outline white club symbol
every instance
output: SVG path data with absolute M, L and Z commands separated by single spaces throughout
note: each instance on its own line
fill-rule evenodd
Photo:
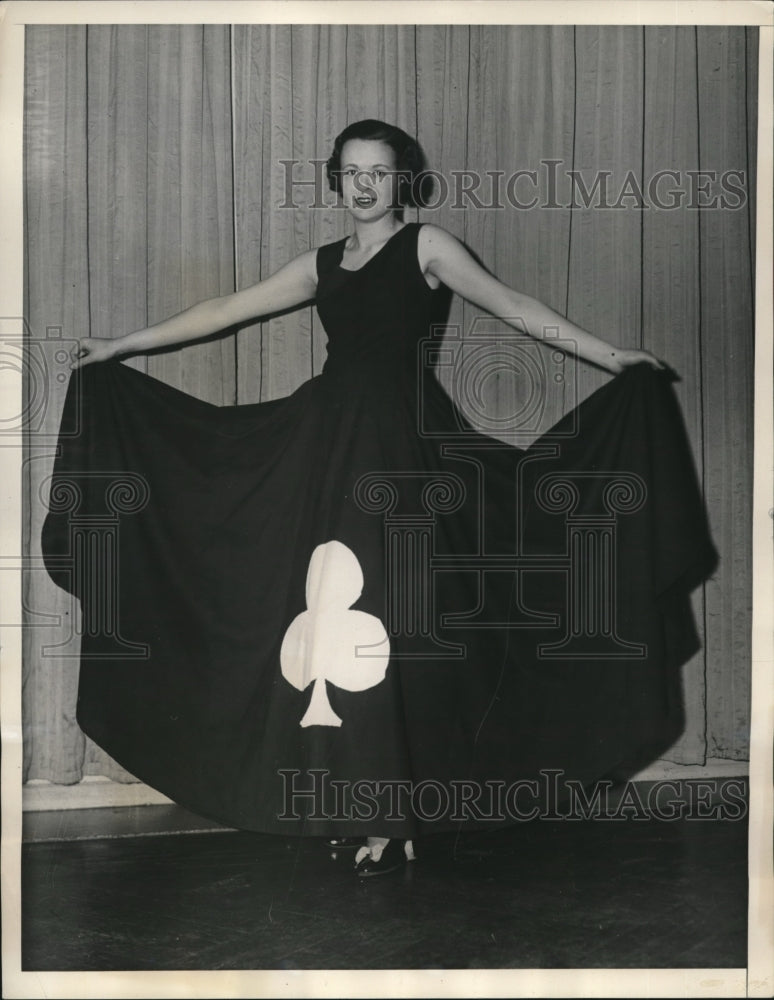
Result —
M 326 680 L 347 691 L 362 691 L 374 686 L 384 679 L 389 659 L 389 639 L 382 623 L 378 617 L 350 608 L 361 595 L 364 581 L 362 569 L 356 555 L 343 543 L 333 540 L 315 547 L 311 557 L 306 578 L 306 595 L 307 609 L 296 617 L 286 631 L 280 651 L 280 663 L 283 676 L 300 691 L 313 684 L 312 696 L 307 710 L 300 723 L 303 728 L 312 725 L 341 726 L 342 720 L 332 709 L 326 692 Z

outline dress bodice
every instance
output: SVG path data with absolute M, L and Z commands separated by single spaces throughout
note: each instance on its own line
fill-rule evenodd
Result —
M 366 263 L 355 271 L 341 267 L 346 237 L 320 247 L 317 253 L 318 288 L 316 305 L 328 337 L 327 359 L 323 370 L 324 374 L 379 370 L 380 374 L 415 374 L 419 341 L 430 333 L 433 325 L 443 323 L 448 305 L 448 290 L 443 285 L 433 290 L 427 283 L 418 262 L 417 243 L 421 223 L 408 223 L 395 233 Z

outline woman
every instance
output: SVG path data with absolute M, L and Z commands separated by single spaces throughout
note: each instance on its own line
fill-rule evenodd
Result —
M 300 254 L 265 280 L 235 293 L 203 301 L 164 321 L 116 339 L 82 338 L 73 356 L 72 369 L 202 338 L 257 317 L 316 301 L 330 339 L 324 371 L 285 400 L 239 408 L 252 423 L 256 450 L 278 442 L 263 477 L 288 499 L 283 522 L 276 519 L 273 500 L 254 510 L 273 510 L 260 544 L 269 550 L 278 534 L 287 540 L 276 561 L 283 567 L 276 589 L 288 591 L 281 612 L 274 606 L 262 628 L 277 630 L 270 658 L 276 666 L 278 645 L 284 683 L 275 674 L 255 698 L 247 680 L 234 681 L 230 686 L 246 685 L 244 697 L 261 714 L 260 733 L 232 754 L 225 731 L 236 733 L 234 705 L 212 700 L 212 729 L 201 705 L 165 710 L 147 728 L 148 746 L 188 711 L 191 729 L 208 729 L 208 750 L 230 773 L 251 772 L 250 810 L 237 795 L 226 805 L 198 799 L 198 790 L 216 783 L 204 762 L 198 784 L 185 785 L 182 766 L 173 779 L 160 776 L 131 749 L 147 737 L 134 728 L 122 739 L 108 734 L 135 725 L 122 715 L 104 675 L 82 673 L 79 717 L 82 727 L 135 774 L 185 804 L 239 827 L 282 830 L 264 818 L 271 810 L 252 789 L 272 767 L 295 780 L 301 761 L 310 772 L 325 766 L 345 781 L 365 777 L 432 778 L 465 770 L 484 744 L 479 738 L 492 703 L 502 695 L 510 648 L 494 633 L 470 633 L 476 673 L 442 659 L 443 673 L 428 654 L 410 652 L 413 638 L 387 637 L 383 593 L 373 582 L 383 577 L 382 527 L 376 535 L 371 494 L 355 509 L 352 499 L 370 472 L 386 470 L 413 485 L 424 469 L 442 470 L 438 442 L 417 428 L 416 345 L 446 288 L 538 340 L 548 326 L 583 359 L 616 374 L 642 363 L 660 371 L 665 366 L 649 352 L 612 346 L 489 274 L 452 234 L 433 224 L 405 224 L 402 207 L 417 204 L 422 161 L 418 144 L 401 129 L 373 119 L 350 124 L 337 138 L 327 166 L 331 189 L 339 194 L 353 224 L 348 238 Z M 413 855 L 411 841 L 416 824 L 387 824 L 385 804 L 377 795 L 378 806 L 368 813 L 369 830 L 335 816 L 324 824 L 308 809 L 300 833 L 369 836 L 355 857 L 357 874 L 368 876 L 392 871 Z M 435 428 L 472 431 L 434 380 L 422 382 L 423 403 Z M 462 544 L 473 521 L 452 514 L 434 544 L 449 556 Z M 487 457 L 486 475 L 504 485 L 513 478 L 517 453 Z M 361 675 L 343 667 L 353 643 L 376 651 Z M 508 722 L 494 732 L 487 764 L 510 751 Z M 160 700 L 182 705 L 171 669 L 162 675 Z M 112 377 L 135 380 L 143 393 L 151 380 L 123 366 Z M 177 390 L 158 388 L 168 407 L 189 406 Z M 444 482 L 475 489 L 457 464 Z M 191 737 L 182 738 L 173 751 L 181 758 L 198 751 Z M 545 741 L 580 738 L 542 724 Z M 294 483 L 308 475 L 306 500 L 290 498 Z M 190 683 L 197 691 L 213 684 L 204 666 Z M 133 696 L 138 670 L 129 668 L 123 700 Z M 299 725 L 297 709 L 284 699 L 292 694 L 309 706 Z M 512 596 L 512 580 L 503 588 L 494 581 L 495 603 Z M 225 598 L 210 631 L 223 625 L 231 610 Z M 302 438 L 309 465 L 288 455 Z M 501 486 L 500 510 L 509 505 L 510 486 Z M 306 531 L 310 517 L 325 525 L 315 535 Z M 306 792 L 293 787 L 291 814 Z M 252 633 L 241 649 L 262 640 L 265 633 Z M 54 515 L 50 515 L 48 550 L 53 551 Z M 246 612 L 229 626 L 231 636 L 243 625 Z M 306 574 L 306 606 L 297 592 Z M 274 597 L 264 588 L 259 600 L 269 606 Z M 342 604 L 332 618 L 325 600 Z M 313 681 L 312 696 L 300 694 Z M 491 524 L 500 516 L 491 504 Z
M 345 269 L 359 270 L 406 224 L 399 220 L 404 206 L 414 203 L 421 176 L 422 155 L 416 141 L 397 127 L 375 120 L 366 120 L 349 125 L 336 139 L 326 170 L 332 190 L 338 193 L 353 222 L 354 232 L 346 242 L 341 263 Z M 521 317 L 524 331 L 539 340 L 544 327 L 558 328 L 561 340 L 573 343 L 578 356 L 617 375 L 626 367 L 644 362 L 661 369 L 662 363 L 647 351 L 619 348 L 600 340 L 533 298 L 514 291 L 482 268 L 454 236 L 434 224 L 423 224 L 418 234 L 418 264 L 430 288 L 442 285 L 513 326 L 511 317 Z M 74 352 L 73 368 L 112 358 L 195 340 L 255 318 L 302 305 L 315 297 L 317 286 L 317 249 L 303 252 L 265 280 L 239 292 L 203 301 L 160 323 L 117 339 L 83 338 Z

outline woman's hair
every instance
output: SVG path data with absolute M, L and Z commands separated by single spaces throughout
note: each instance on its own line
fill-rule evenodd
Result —
M 401 206 L 421 207 L 428 198 L 431 179 L 426 173 L 426 160 L 419 143 L 402 129 L 379 120 L 367 119 L 348 125 L 335 139 L 332 153 L 325 166 L 330 188 L 334 193 L 341 194 L 341 156 L 344 143 L 353 139 L 383 142 L 393 150 L 398 181 L 398 201 Z

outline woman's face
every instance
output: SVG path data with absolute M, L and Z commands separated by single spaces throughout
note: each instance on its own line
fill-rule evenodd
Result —
M 344 206 L 356 217 L 369 221 L 392 212 L 397 206 L 398 180 L 396 173 L 395 155 L 391 147 L 382 141 L 352 139 L 344 143 L 341 156 L 341 187 Z

